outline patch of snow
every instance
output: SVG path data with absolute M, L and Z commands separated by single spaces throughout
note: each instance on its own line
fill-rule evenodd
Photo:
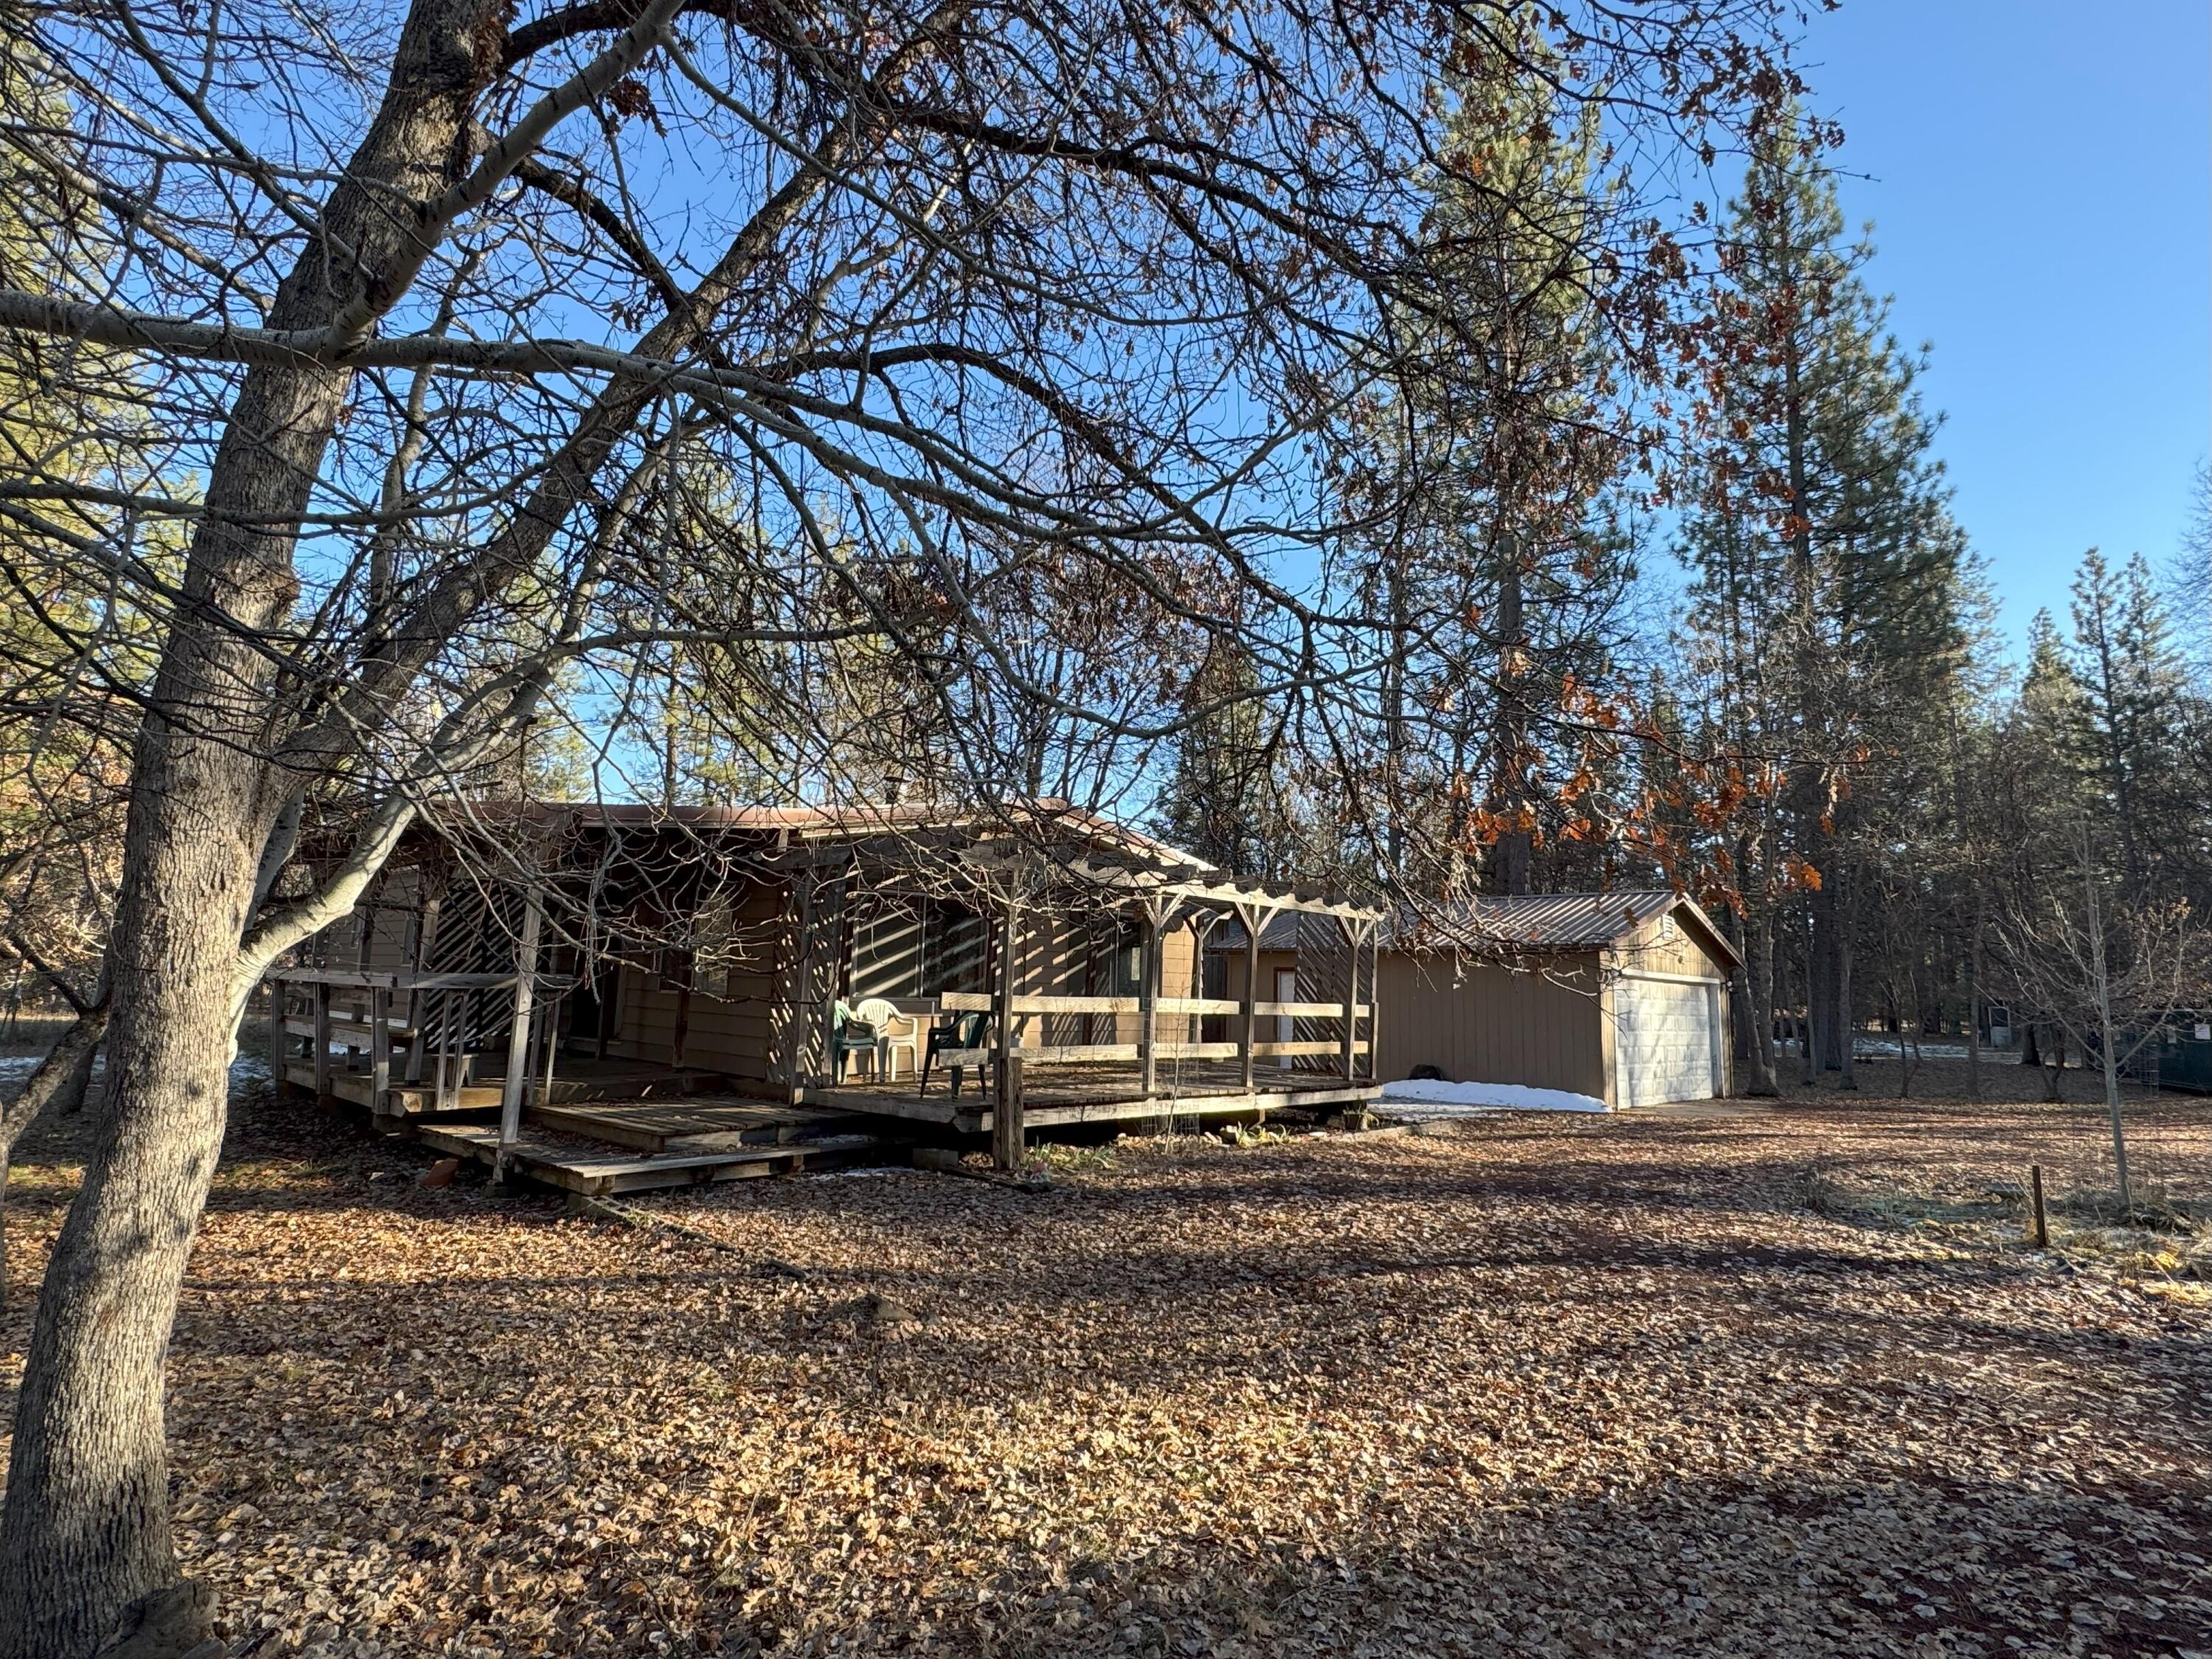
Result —
M 848 1179 L 878 1178 L 916 1174 L 911 1166 L 871 1166 L 820 1172 L 807 1177 L 817 1181 L 832 1181 Z
M 0 1085 L 26 1084 L 44 1056 L 39 1054 L 0 1056 Z M 270 1074 L 266 1063 L 258 1056 L 241 1054 L 228 1068 L 233 1089 L 251 1082 L 267 1079 Z M 91 1076 L 95 1081 L 105 1076 L 105 1053 L 95 1058 Z
M 1437 1121 L 1497 1111 L 1554 1111 L 1602 1114 L 1611 1109 L 1600 1099 L 1576 1092 L 1507 1084 L 1431 1080 L 1401 1080 L 1386 1085 L 1381 1100 L 1371 1109 L 1376 1115 L 1406 1121 Z

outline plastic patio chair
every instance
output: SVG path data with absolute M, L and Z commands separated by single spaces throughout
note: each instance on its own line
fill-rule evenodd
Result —
M 860 1018 L 856 1012 L 840 1000 L 834 1011 L 831 1047 L 834 1079 L 841 1084 L 844 1079 L 849 1059 L 854 1054 L 864 1052 L 872 1056 L 876 1053 L 878 1034 L 875 1025 Z
M 951 1016 L 929 1029 L 921 1067 L 918 1097 L 926 1096 L 930 1073 L 941 1050 L 957 1051 L 979 1048 L 988 1039 L 993 1017 L 989 1012 L 981 1012 Z M 965 1068 L 956 1064 L 951 1069 L 952 1098 L 958 1098 L 962 1091 Z
M 896 1080 L 896 1056 L 902 1048 L 908 1055 L 912 1070 L 920 1070 L 921 1026 L 917 1018 L 905 1013 L 887 998 L 873 997 L 860 1001 L 854 1012 L 858 1018 L 876 1028 L 876 1079 L 882 1082 Z

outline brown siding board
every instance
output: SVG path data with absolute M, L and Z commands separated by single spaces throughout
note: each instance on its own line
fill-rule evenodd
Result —
M 1449 953 L 1384 951 L 1379 963 L 1377 1076 L 1387 1081 L 1404 1079 L 1416 1064 L 1436 1064 L 1455 1080 L 1511 1083 L 1603 1096 L 1606 1088 L 1594 953 L 1571 953 L 1552 959 L 1547 972 L 1517 971 L 1490 963 L 1457 963 Z

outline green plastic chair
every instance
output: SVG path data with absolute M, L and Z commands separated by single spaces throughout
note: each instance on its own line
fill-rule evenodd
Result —
M 850 1057 L 856 1053 L 874 1053 L 879 1034 L 872 1024 L 857 1018 L 850 1006 L 841 1000 L 834 1009 L 831 1048 L 834 1079 L 839 1084 L 844 1080 Z
M 930 1028 L 927 1036 L 917 1098 L 926 1097 L 930 1072 L 940 1050 L 963 1050 L 981 1047 L 988 1039 L 994 1017 L 988 1012 L 980 1012 L 951 1016 Z M 951 1097 L 957 1099 L 963 1090 L 964 1069 L 962 1066 L 951 1066 Z

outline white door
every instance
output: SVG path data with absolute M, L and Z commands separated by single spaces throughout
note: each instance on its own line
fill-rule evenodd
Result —
M 1278 1002 L 1293 1002 L 1297 1000 L 1295 969 L 1277 968 L 1274 971 L 1274 1000 Z M 1276 1042 L 1286 1043 L 1294 1040 L 1294 1018 L 1288 1015 L 1278 1015 L 1275 1019 Z M 1277 1056 L 1278 1067 L 1287 1069 L 1294 1066 L 1294 1057 L 1286 1054 Z
M 1630 974 L 1616 987 L 1616 1070 L 1620 1106 L 1639 1106 L 1711 1097 L 1718 1092 L 1719 1063 L 1717 982 L 1650 978 Z

